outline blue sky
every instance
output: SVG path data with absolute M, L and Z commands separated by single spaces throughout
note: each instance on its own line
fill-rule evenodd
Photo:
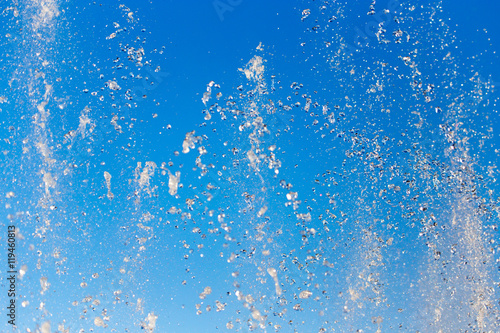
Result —
M 12 4 L 2 9 L 1 63 L 6 74 L 0 82 L 2 152 L 2 224 L 16 224 L 18 266 L 26 265 L 27 273 L 18 279 L 18 328 L 2 323 L 2 331 L 112 331 L 197 332 L 236 331 L 329 332 L 452 331 L 498 329 L 498 190 L 498 103 L 500 75 L 498 67 L 499 30 L 495 15 L 499 5 L 488 1 L 443 3 L 402 1 L 372 2 L 328 1 L 219 1 L 192 2 L 173 1 L 76 3 L 72 1 Z M 6 302 L 5 268 L 1 268 L 2 303 Z

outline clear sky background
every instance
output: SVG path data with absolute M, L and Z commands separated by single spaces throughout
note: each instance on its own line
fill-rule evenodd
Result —
M 498 103 L 500 80 L 498 61 L 500 30 L 496 15 L 500 5 L 490 1 L 469 2 L 355 1 L 119 1 L 118 2 L 24 1 L 2 5 L 0 104 L 2 229 L 16 224 L 18 267 L 27 273 L 17 278 L 17 327 L 1 322 L 4 332 L 215 332 L 220 331 L 355 332 L 499 330 L 498 195 L 499 128 Z M 2 309 L 7 302 L 6 259 L 0 271 Z M 2 232 L 2 249 L 6 253 L 6 238 Z

